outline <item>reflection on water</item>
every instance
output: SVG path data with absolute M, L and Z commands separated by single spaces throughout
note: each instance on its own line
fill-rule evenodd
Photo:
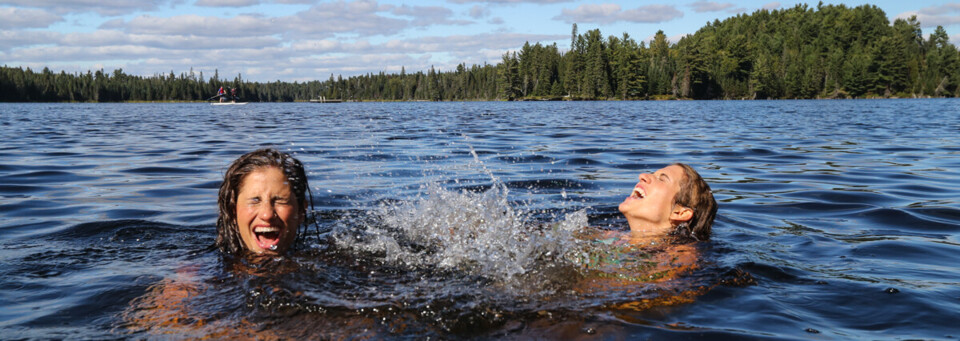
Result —
M 561 338 L 706 337 L 767 338 L 956 338 L 953 317 L 960 306 L 960 251 L 959 118 L 956 100 L 835 101 L 516 103 L 437 103 L 251 104 L 238 109 L 186 104 L 6 104 L 0 107 L 0 126 L 9 138 L 0 144 L 0 270 L 0 328 L 8 338 L 129 337 L 394 338 L 459 337 Z M 307 165 L 321 230 L 290 258 L 229 259 L 212 250 L 217 187 L 228 162 L 259 146 L 273 146 L 296 154 Z M 634 246 L 617 237 L 627 226 L 615 208 L 636 182 L 636 174 L 676 161 L 691 163 L 709 181 L 720 204 L 713 240 L 682 251 Z M 667 253 L 695 255 L 696 261 L 658 269 Z

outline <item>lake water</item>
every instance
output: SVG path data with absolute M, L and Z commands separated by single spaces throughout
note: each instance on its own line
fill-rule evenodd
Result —
M 0 328 L 4 338 L 161 338 L 254 336 L 264 338 L 688 338 L 787 339 L 914 338 L 943 339 L 960 337 L 960 121 L 959 100 L 930 100 L 439 103 L 252 104 L 230 108 L 200 104 L 0 104 L 0 275 Z M 701 244 L 701 267 L 670 286 L 645 284 L 585 292 L 571 289 L 571 267 L 562 256 L 585 246 L 570 234 L 577 229 L 626 230 L 626 224 L 616 207 L 635 185 L 637 174 L 674 162 L 690 163 L 709 181 L 720 205 L 712 241 Z M 214 249 L 217 188 L 227 165 L 240 154 L 268 145 L 294 154 L 307 165 L 319 229 L 307 239 L 307 247 L 288 258 L 249 263 L 226 262 Z M 631 305 L 686 292 L 691 300 L 670 304 Z M 175 300 L 154 300 L 160 292 Z

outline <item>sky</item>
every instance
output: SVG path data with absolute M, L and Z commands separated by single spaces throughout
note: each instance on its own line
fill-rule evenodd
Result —
M 431 67 L 449 72 L 459 64 L 497 64 L 505 52 L 516 50 L 526 42 L 558 45 L 561 50 L 569 48 L 572 24 L 577 23 L 580 32 L 598 28 L 604 36 L 628 34 L 638 41 L 648 41 L 660 29 L 674 42 L 712 21 L 764 9 L 785 9 L 804 3 L 787 1 L 679 1 L 453 0 L 394 1 L 390 0 L 53 0 L 0 0 L 0 65 L 77 73 L 100 69 L 144 76 L 159 74 L 201 72 L 209 79 L 216 69 L 221 79 L 231 79 L 241 74 L 244 80 L 264 82 L 326 80 L 332 75 L 350 76 L 382 72 L 391 73 L 425 71 Z M 884 11 L 890 20 L 917 15 L 925 38 L 940 24 L 946 29 L 954 44 L 960 43 L 960 1 L 824 1 L 824 4 L 875 5 Z

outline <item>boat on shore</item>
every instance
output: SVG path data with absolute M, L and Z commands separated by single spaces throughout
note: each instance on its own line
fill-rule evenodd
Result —
M 213 105 L 245 105 L 249 102 L 214 102 L 210 104 Z

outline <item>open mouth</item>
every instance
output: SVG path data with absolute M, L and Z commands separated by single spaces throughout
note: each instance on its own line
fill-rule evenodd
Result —
M 255 228 L 253 232 L 257 243 L 259 247 L 265 250 L 276 250 L 278 246 L 280 239 L 280 235 L 281 229 L 276 227 L 266 226 L 261 226 Z
M 635 187 L 632 192 L 631 195 L 631 197 L 637 198 L 641 199 L 645 197 L 645 192 L 643 189 L 639 187 Z

